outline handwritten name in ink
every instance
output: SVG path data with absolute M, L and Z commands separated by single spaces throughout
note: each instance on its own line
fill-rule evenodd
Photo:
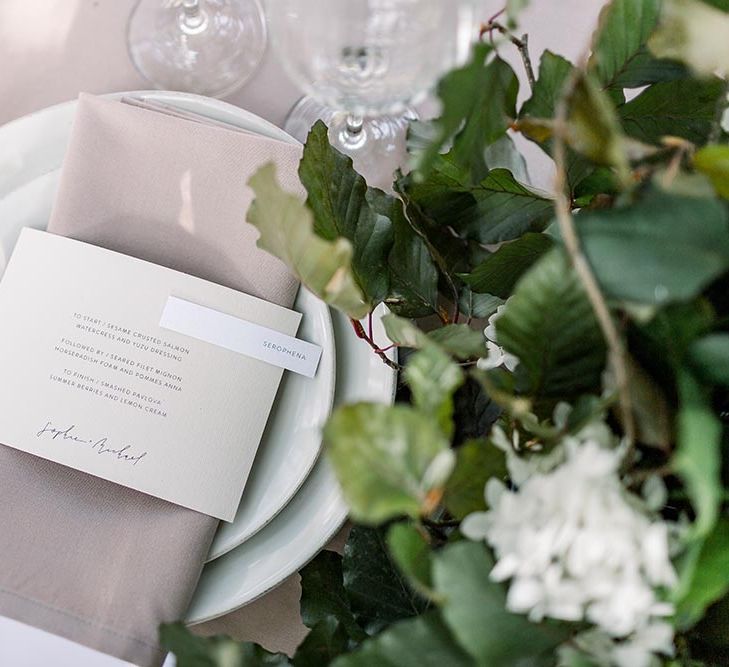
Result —
M 130 445 L 126 445 L 116 448 L 110 445 L 107 437 L 95 438 L 86 438 L 78 435 L 75 423 L 64 428 L 55 426 L 51 421 L 47 421 L 44 427 L 39 430 L 36 434 L 37 438 L 47 437 L 54 441 L 63 441 L 82 445 L 86 445 L 98 455 L 106 455 L 122 462 L 130 463 L 135 466 L 147 455 L 147 451 L 137 454 Z

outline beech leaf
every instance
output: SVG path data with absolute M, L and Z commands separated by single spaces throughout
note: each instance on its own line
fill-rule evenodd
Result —
M 313 214 L 299 198 L 284 191 L 277 183 L 274 164 L 270 163 L 262 167 L 251 177 L 248 183 L 255 193 L 255 199 L 248 210 L 247 221 L 256 227 L 260 233 L 257 245 L 282 260 L 303 284 L 325 302 L 342 311 L 352 318 L 359 319 L 371 312 L 371 306 L 358 286 L 352 272 L 352 245 L 345 237 L 328 242 L 313 231 Z

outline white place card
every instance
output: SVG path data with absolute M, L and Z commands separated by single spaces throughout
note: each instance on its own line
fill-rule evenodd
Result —
M 287 360 L 300 354 L 317 367 L 318 349 L 294 338 L 302 315 L 285 308 L 191 276 L 98 247 L 35 230 L 24 229 L 0 284 L 0 406 L 0 439 L 1 443 L 227 521 L 233 520 Z M 276 359 L 253 358 L 235 342 L 221 345 L 221 321 L 234 336 L 247 326 L 266 333 L 262 342 L 277 341 Z M 189 318 L 178 327 L 160 326 L 175 313 L 169 304 L 178 304 L 186 314 L 201 313 L 199 323 Z

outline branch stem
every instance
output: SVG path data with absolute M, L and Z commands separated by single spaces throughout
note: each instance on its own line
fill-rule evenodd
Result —
M 386 348 L 380 348 L 374 341 L 371 335 L 369 335 L 359 320 L 349 318 L 356 336 L 365 341 L 382 360 L 386 365 L 396 371 L 401 370 L 401 366 L 387 357 L 386 352 L 394 346 L 389 346 Z
M 565 138 L 568 114 L 568 100 L 581 73 L 577 72 L 569 80 L 559 99 L 555 112 L 554 159 L 556 165 L 555 188 L 555 210 L 558 223 L 565 247 L 577 275 L 585 290 L 608 347 L 608 363 L 614 372 L 623 426 L 628 446 L 632 448 L 635 438 L 635 425 L 631 405 L 629 379 L 626 351 L 623 342 L 595 276 L 582 250 L 575 226 L 566 174 L 566 155 Z
M 491 36 L 494 30 L 505 36 L 517 49 L 522 60 L 530 88 L 533 89 L 536 82 L 536 79 L 528 48 L 528 35 L 524 34 L 520 37 L 516 36 L 502 24 L 494 20 L 497 15 L 486 23 L 481 26 L 480 33 L 480 37 L 487 33 Z

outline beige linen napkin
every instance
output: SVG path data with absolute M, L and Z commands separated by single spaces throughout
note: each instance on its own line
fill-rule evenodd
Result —
M 245 182 L 262 163 L 276 161 L 282 184 L 289 190 L 302 191 L 296 172 L 300 151 L 297 147 L 159 108 L 81 95 L 49 231 L 115 250 L 179 270 L 290 307 L 298 285 L 281 263 L 255 246 L 256 230 L 244 221 L 252 195 Z M 0 613 L 145 667 L 159 665 L 164 657 L 157 645 L 157 625 L 184 617 L 217 524 L 215 519 L 46 460 L 0 445 Z

